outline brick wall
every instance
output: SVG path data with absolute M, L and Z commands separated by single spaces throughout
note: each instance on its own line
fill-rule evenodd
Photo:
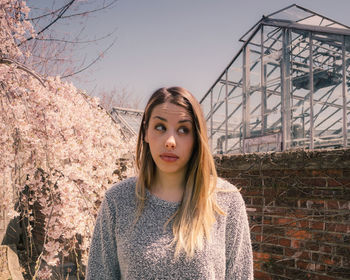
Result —
M 219 176 L 242 188 L 241 192 L 245 200 L 250 221 L 252 242 L 253 243 L 255 279 L 320 279 L 324 280 L 343 279 L 350 279 L 350 149 L 345 150 L 300 151 L 238 155 L 229 156 L 223 155 L 215 158 Z

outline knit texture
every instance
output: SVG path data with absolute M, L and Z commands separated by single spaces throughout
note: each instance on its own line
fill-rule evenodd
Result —
M 99 211 L 90 248 L 86 280 L 115 279 L 247 279 L 253 279 L 253 261 L 249 227 L 245 204 L 239 191 L 231 184 L 219 178 L 218 182 L 217 203 L 226 214 L 225 216 L 217 215 L 211 234 L 211 242 L 206 240 L 203 250 L 197 250 L 193 258 L 187 259 L 183 253 L 175 260 L 174 255 L 175 246 L 171 244 L 173 237 L 171 222 L 164 230 L 164 225 L 169 218 L 181 204 L 162 200 L 147 191 L 144 211 L 136 224 L 134 222 L 136 207 L 136 197 L 135 192 L 136 178 L 131 178 L 112 187 L 107 191 Z M 219 191 L 223 189 L 231 191 Z

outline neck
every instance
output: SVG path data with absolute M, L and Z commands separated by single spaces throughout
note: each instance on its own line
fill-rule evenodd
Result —
M 161 199 L 174 202 L 178 202 L 182 200 L 185 184 L 184 175 L 174 174 L 170 174 L 164 173 L 158 170 L 157 169 L 156 176 L 154 182 L 151 187 L 151 192 L 156 196 Z

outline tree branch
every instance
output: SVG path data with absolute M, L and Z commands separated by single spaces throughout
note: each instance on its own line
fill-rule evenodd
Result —
M 58 42 L 74 44 L 81 44 L 92 43 L 103 40 L 109 37 L 115 33 L 117 29 L 116 29 L 102 37 L 93 40 L 81 41 L 72 41 L 60 39 L 50 38 L 36 38 L 36 40 L 41 41 L 49 41 Z
M 35 73 L 24 65 L 11 59 L 7 58 L 0 58 L 0 64 L 15 64 L 17 68 L 22 70 L 26 72 L 34 77 L 45 87 L 46 87 L 42 79 L 39 75 Z
M 63 19 L 64 19 L 77 16 L 81 16 L 92 13 L 100 11 L 110 7 L 116 3 L 117 3 L 118 0 L 113 0 L 112 2 L 105 6 L 102 6 L 102 7 L 87 11 L 79 13 L 69 15 L 61 17 Z
M 46 30 L 61 18 L 64 14 L 76 0 L 71 0 L 68 4 L 63 7 L 58 15 L 55 19 L 36 34 L 36 35 L 40 35 L 42 33 Z M 25 42 L 32 40 L 35 37 L 31 36 L 30 37 L 23 41 L 18 44 L 18 46 L 20 46 Z
M 97 58 L 96 58 L 89 64 L 85 67 L 77 71 L 66 75 L 61 77 L 61 79 L 67 78 L 80 73 L 84 71 L 90 67 L 94 64 L 100 59 L 101 59 L 102 56 L 105 55 L 106 52 L 113 46 L 116 41 L 115 39 L 102 53 L 97 56 Z

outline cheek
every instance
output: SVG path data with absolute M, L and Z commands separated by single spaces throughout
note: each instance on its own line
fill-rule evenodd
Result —
M 195 143 L 194 139 L 192 137 L 187 140 L 187 144 L 186 147 L 187 145 L 187 150 L 188 154 L 189 154 L 191 155 L 193 151 Z

